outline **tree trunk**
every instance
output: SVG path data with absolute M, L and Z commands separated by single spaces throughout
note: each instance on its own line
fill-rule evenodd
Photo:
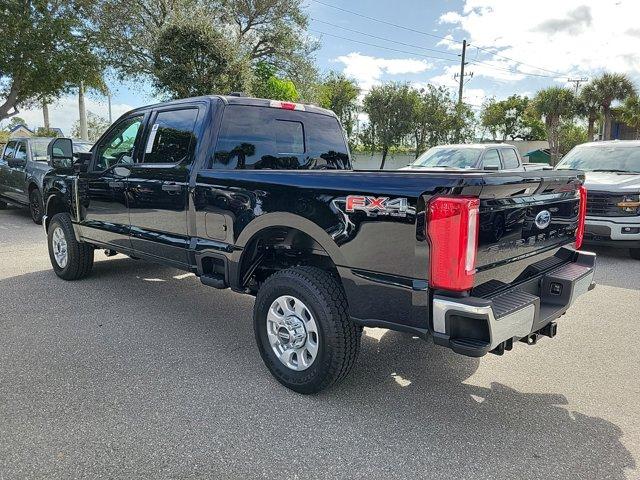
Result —
M 382 153 L 382 162 L 381 160 L 380 170 L 383 170 L 385 165 L 386 159 L 388 152 L 388 148 L 384 147 L 383 146 Z
M 612 118 L 611 111 L 610 107 L 603 107 L 604 119 L 604 125 L 603 140 L 611 140 L 611 129 L 612 125 L 611 124 Z
M 45 99 L 42 104 L 43 117 L 44 129 L 49 130 L 50 128 L 50 124 L 48 106 L 48 105 Z
M 84 89 L 84 84 L 82 81 L 79 86 L 78 96 L 79 114 L 79 121 L 80 135 L 83 140 L 88 141 L 89 139 L 88 135 L 87 120 L 85 104 Z
M 589 142 L 593 141 L 594 133 L 594 127 L 596 119 L 595 117 L 589 117 L 588 122 L 588 140 Z

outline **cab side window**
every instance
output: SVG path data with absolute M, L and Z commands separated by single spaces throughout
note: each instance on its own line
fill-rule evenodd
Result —
M 7 160 L 12 159 L 15 153 L 16 146 L 16 142 L 15 141 L 11 141 L 7 143 L 7 144 L 4 151 L 3 158 L 4 161 L 9 161 Z
M 94 170 L 103 171 L 117 164 L 130 164 L 134 163 L 134 152 L 135 144 L 143 122 L 143 115 L 140 115 L 127 118 L 121 121 L 99 145 L 97 149 L 97 158 Z
M 26 161 L 27 159 L 27 154 L 26 145 L 24 142 L 19 142 L 15 151 L 14 158 L 16 160 L 22 161 Z
M 166 164 L 176 164 L 189 160 L 196 142 L 196 138 L 194 132 L 198 115 L 198 108 L 183 109 L 159 112 L 156 116 L 147 139 L 143 163 Z
M 514 169 L 519 167 L 519 162 L 517 154 L 515 150 L 510 148 L 508 148 L 501 151 L 503 157 L 504 167 L 506 169 Z
M 482 168 L 489 166 L 501 168 L 501 164 L 499 154 L 497 149 L 490 149 L 485 151 L 482 162 Z

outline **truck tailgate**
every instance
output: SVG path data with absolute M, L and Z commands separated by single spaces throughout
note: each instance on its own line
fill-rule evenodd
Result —
M 498 178 L 488 177 L 480 193 L 480 230 L 476 263 L 477 272 L 475 279 L 474 289 L 480 291 L 490 291 L 491 284 L 497 288 L 499 282 L 512 283 L 528 265 L 552 256 L 561 246 L 574 243 L 579 214 L 579 188 L 581 184 L 577 176 L 569 177 L 563 174 L 558 176 Z

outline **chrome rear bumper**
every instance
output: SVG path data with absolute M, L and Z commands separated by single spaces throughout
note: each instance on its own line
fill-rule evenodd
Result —
M 526 339 L 530 344 L 533 335 L 538 333 L 549 336 L 555 335 L 555 326 L 549 329 L 548 325 L 564 313 L 575 302 L 576 298 L 594 287 L 593 281 L 595 270 L 595 253 L 574 251 L 565 248 L 561 255 L 570 256 L 571 260 L 538 275 L 532 276 L 512 287 L 507 285 L 495 293 L 480 297 L 453 298 L 441 295 L 434 295 L 432 314 L 432 332 L 435 344 L 446 346 L 459 353 L 471 356 L 481 356 L 491 351 L 499 353 L 509 349 L 515 340 Z

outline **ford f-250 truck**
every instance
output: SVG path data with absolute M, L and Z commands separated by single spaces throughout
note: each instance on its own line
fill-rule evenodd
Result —
M 349 152 L 342 129 L 333 112 L 307 105 L 231 96 L 213 96 L 171 102 L 132 110 L 113 124 L 88 154 L 81 154 L 73 169 L 58 168 L 45 179 L 46 214 L 44 222 L 52 266 L 58 276 L 69 281 L 89 275 L 96 247 L 172 266 L 195 273 L 205 285 L 256 295 L 253 321 L 258 349 L 268 369 L 283 385 L 302 393 L 318 392 L 346 376 L 356 361 L 363 327 L 381 327 L 408 332 L 469 356 L 505 353 L 518 339 L 533 345 L 539 337 L 556 335 L 556 321 L 593 283 L 596 255 L 578 250 L 584 234 L 585 198 L 582 173 L 574 171 L 494 172 L 480 170 L 456 171 L 351 171 Z M 508 233 L 496 241 L 481 235 L 482 226 L 498 210 L 515 219 Z M 68 139 L 56 139 L 49 147 L 54 164 L 66 166 L 73 153 Z

